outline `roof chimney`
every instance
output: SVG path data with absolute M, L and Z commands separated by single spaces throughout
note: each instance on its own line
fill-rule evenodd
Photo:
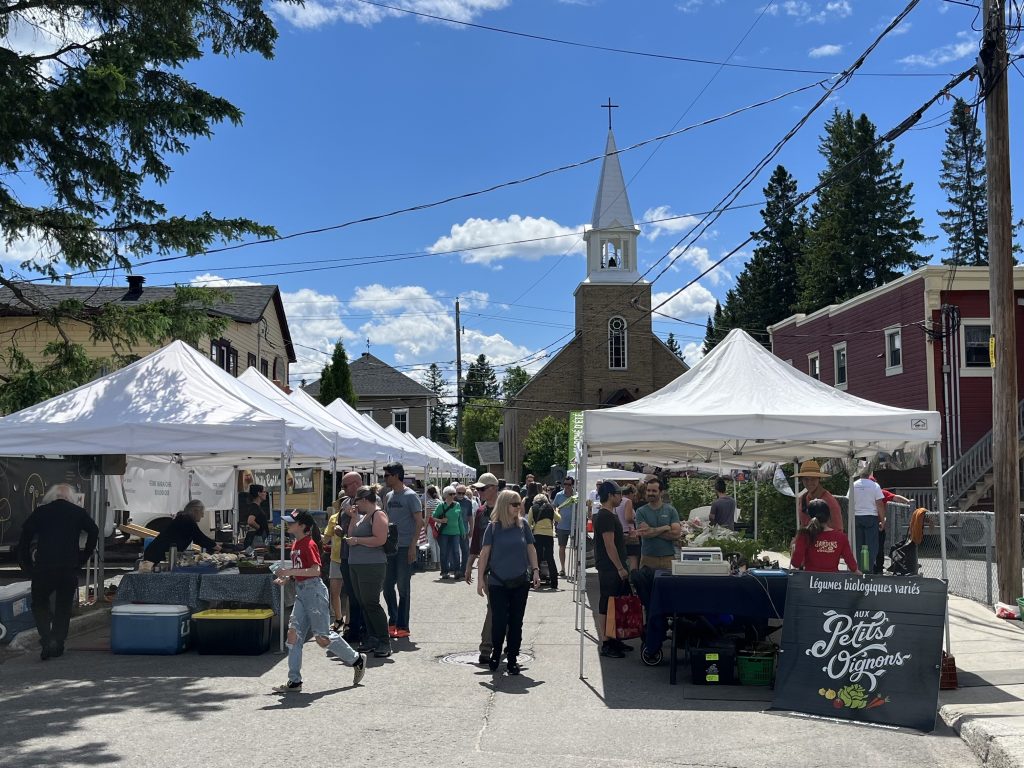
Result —
M 64 276 L 66 286 L 71 286 L 72 284 L 72 274 L 68 273 L 67 272 Z
M 145 277 L 140 275 L 130 275 L 127 277 L 128 285 L 128 291 L 124 299 L 137 299 L 143 294 L 143 285 L 145 281 Z

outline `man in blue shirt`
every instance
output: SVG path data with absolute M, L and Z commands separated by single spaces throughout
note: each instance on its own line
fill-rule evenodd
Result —
M 681 526 L 679 514 L 672 506 L 663 503 L 661 484 L 657 478 L 651 478 L 645 482 L 645 495 L 647 503 L 635 512 L 635 520 L 641 540 L 641 568 L 646 566 L 658 570 L 671 570 L 671 563 L 675 555 L 675 543 L 681 534 Z
M 409 620 L 410 614 L 412 566 L 416 563 L 419 534 L 424 525 L 422 506 L 418 495 L 404 484 L 404 466 L 399 463 L 385 465 L 383 471 L 385 484 L 389 490 L 386 499 L 386 511 L 389 523 L 397 525 L 398 535 L 398 552 L 388 557 L 384 588 L 384 596 L 389 615 L 389 635 L 393 638 L 404 638 L 410 635 Z
M 559 547 L 560 575 L 562 579 L 566 577 L 565 567 L 566 555 L 566 549 L 572 529 L 573 511 L 576 503 L 568 501 L 575 495 L 574 480 L 570 477 L 566 477 L 563 481 L 561 490 L 554 495 L 553 505 L 559 513 L 561 517 L 556 527 L 556 531 Z

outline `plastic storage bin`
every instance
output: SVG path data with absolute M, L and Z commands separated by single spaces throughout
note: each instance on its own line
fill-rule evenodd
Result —
M 31 583 L 26 581 L 0 587 L 0 644 L 8 644 L 18 632 L 35 627 L 31 598 Z
M 198 652 L 203 654 L 258 655 L 267 652 L 270 648 L 273 611 L 269 609 L 219 609 L 204 611 L 194 614 L 196 645 Z
M 125 604 L 116 606 L 112 609 L 111 630 L 111 650 L 116 654 L 147 654 L 168 655 L 180 653 L 187 649 L 190 636 L 190 610 L 184 605 L 149 605 Z
M 731 685 L 736 684 L 736 653 L 733 647 L 712 647 L 710 648 L 694 648 L 690 650 L 692 679 L 693 684 L 708 685 Z
M 775 657 L 773 653 L 741 653 L 737 657 L 737 668 L 739 680 L 742 685 L 769 686 L 774 682 Z

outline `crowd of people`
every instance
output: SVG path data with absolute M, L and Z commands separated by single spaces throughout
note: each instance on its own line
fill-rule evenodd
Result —
M 523 623 L 530 592 L 544 587 L 555 590 L 566 575 L 566 550 L 572 539 L 574 513 L 586 513 L 592 522 L 599 597 L 596 615 L 601 656 L 623 659 L 632 647 L 605 633 L 609 600 L 631 592 L 630 576 L 639 569 L 670 570 L 682 529 L 681 515 L 666 499 L 664 483 L 655 475 L 633 486 L 600 479 L 581 504 L 572 477 L 565 478 L 558 489 L 536 483 L 530 475 L 524 484 L 507 487 L 491 473 L 483 473 L 475 483 L 426 488 L 426 505 L 407 483 L 402 463 L 385 465 L 382 486 L 366 486 L 360 473 L 350 472 L 341 477 L 341 489 L 322 533 L 310 513 L 294 510 L 281 519 L 293 541 L 290 566 L 275 569 L 276 583 L 294 582 L 297 596 L 287 625 L 288 680 L 274 690 L 284 693 L 301 690 L 302 646 L 310 634 L 318 645 L 353 669 L 355 685 L 365 676 L 367 654 L 383 659 L 393 655 L 392 641 L 411 637 L 412 574 L 419 556 L 421 534 L 429 524 L 437 543 L 441 580 L 462 579 L 488 600 L 479 643 L 479 663 L 497 671 L 504 658 L 508 674 L 519 675 Z M 18 553 L 22 568 L 31 575 L 33 606 L 45 660 L 62 655 L 79 571 L 95 549 L 98 529 L 82 508 L 74 503 L 71 486 L 55 485 L 24 524 Z M 804 461 L 797 473 L 805 489 L 800 502 L 800 526 L 793 542 L 792 568 L 814 571 L 837 571 L 842 560 L 853 573 L 874 571 L 884 540 L 887 501 L 910 501 L 882 490 L 866 469 L 855 482 L 854 519 L 863 556 L 859 562 L 845 534 L 839 502 L 820 482 L 828 476 L 815 461 Z M 161 562 L 171 548 L 182 550 L 194 544 L 213 552 L 221 547 L 198 527 L 205 513 L 202 503 L 192 500 L 145 550 L 144 565 Z M 269 518 L 262 506 L 267 490 L 253 484 L 239 519 L 247 545 L 263 545 L 270 534 Z M 732 527 L 737 504 L 719 478 L 711 514 L 712 523 Z M 78 544 L 82 532 L 87 539 L 84 551 Z

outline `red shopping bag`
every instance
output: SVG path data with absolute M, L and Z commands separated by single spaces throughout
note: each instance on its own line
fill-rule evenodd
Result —
M 631 595 L 622 596 L 609 598 L 606 625 L 606 637 L 621 640 L 626 640 L 642 637 L 643 609 L 639 596 Z

